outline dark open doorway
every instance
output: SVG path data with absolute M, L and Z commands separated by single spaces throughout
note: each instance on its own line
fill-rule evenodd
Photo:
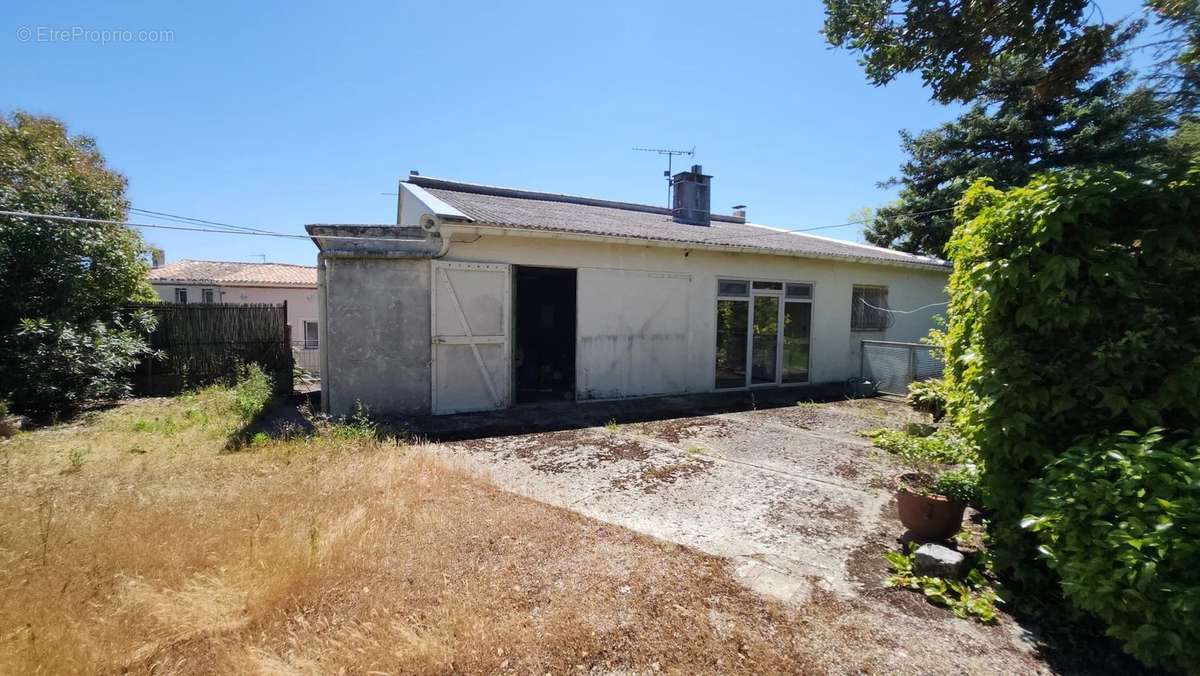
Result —
M 516 266 L 514 279 L 515 331 L 514 377 L 517 403 L 572 400 L 575 392 L 576 314 L 576 270 L 568 269 Z

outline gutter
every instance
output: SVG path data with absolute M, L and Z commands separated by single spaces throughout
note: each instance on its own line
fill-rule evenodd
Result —
M 636 246 L 651 246 L 689 250 L 704 250 L 725 253 L 744 253 L 848 262 L 870 265 L 880 265 L 918 269 L 949 274 L 952 269 L 948 266 L 941 266 L 896 260 L 862 257 L 847 255 L 795 252 L 769 248 L 698 243 L 670 240 L 567 232 L 513 227 L 500 224 L 475 222 L 469 225 L 442 223 L 443 239 L 449 242 L 449 235 L 459 234 L 492 235 L 550 239 Z

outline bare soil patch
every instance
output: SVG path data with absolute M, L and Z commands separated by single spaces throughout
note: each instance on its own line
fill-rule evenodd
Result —
M 648 436 L 671 443 L 676 443 L 702 435 L 716 437 L 723 437 L 730 433 L 730 426 L 726 421 L 710 416 L 703 417 L 682 418 L 644 423 L 638 427 L 639 431 Z

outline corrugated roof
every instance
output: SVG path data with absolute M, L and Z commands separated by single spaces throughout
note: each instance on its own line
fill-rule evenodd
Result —
M 887 263 L 944 269 L 948 265 L 940 259 L 742 222 L 742 218 L 714 214 L 711 226 L 701 226 L 675 223 L 668 209 L 654 206 L 482 185 L 421 176 L 410 176 L 406 182 L 419 186 L 479 223 L 511 228 L 687 243 L 746 251 L 754 250 L 803 257 L 835 258 L 874 263 Z
M 149 275 L 151 282 L 249 286 L 282 286 L 317 287 L 317 267 L 278 263 L 255 263 L 189 260 L 184 259 L 151 269 Z

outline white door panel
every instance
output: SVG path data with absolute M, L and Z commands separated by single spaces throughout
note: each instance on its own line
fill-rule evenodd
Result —
M 504 264 L 462 263 L 432 261 L 432 406 L 435 414 L 497 409 L 509 406 L 510 351 L 508 342 L 510 307 L 510 267 Z
M 627 270 L 580 268 L 578 280 L 578 329 L 577 396 L 580 400 L 682 392 L 687 390 L 689 337 L 688 304 L 691 280 L 690 275 Z

